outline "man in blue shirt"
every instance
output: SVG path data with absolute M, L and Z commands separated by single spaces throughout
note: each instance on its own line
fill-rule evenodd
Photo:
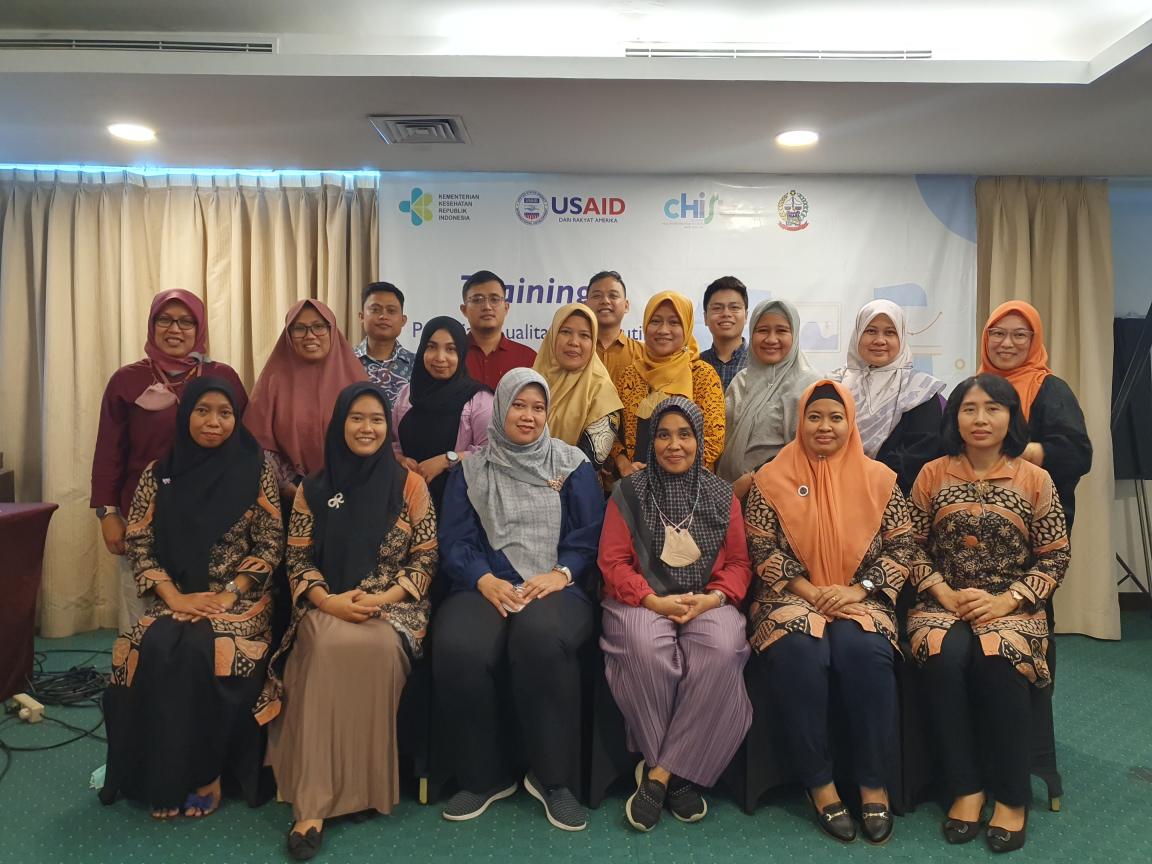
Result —
M 403 311 L 404 296 L 400 289 L 388 282 L 374 282 L 365 287 L 362 296 L 362 309 L 358 315 L 363 328 L 364 337 L 354 350 L 370 379 L 385 391 L 390 406 L 394 404 L 399 393 L 410 380 L 414 359 L 414 355 L 398 343 L 398 338 L 408 320 Z
M 704 321 L 713 337 L 713 346 L 701 353 L 700 358 L 713 366 L 726 390 L 739 371 L 745 368 L 747 360 L 747 346 L 743 335 L 748 311 L 748 296 L 746 286 L 735 276 L 724 276 L 715 280 L 706 288 L 703 301 Z

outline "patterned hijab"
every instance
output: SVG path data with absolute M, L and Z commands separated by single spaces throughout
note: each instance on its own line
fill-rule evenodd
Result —
M 650 353 L 648 343 L 644 342 L 644 351 L 633 363 L 652 392 L 649 398 L 644 399 L 636 413 L 642 420 L 650 417 L 655 405 L 668 396 L 678 395 L 693 399 L 692 362 L 699 358 L 699 348 L 693 333 L 693 312 L 691 300 L 681 294 L 671 291 L 663 291 L 654 295 L 646 305 L 643 318 L 643 326 L 646 331 L 650 321 L 661 304 L 667 302 L 671 304 L 681 322 L 685 335 L 685 344 L 681 350 L 667 357 L 658 358 Z
M 228 381 L 213 377 L 202 377 L 188 383 L 177 411 L 176 430 L 172 450 L 155 464 L 154 471 L 158 483 L 153 527 L 158 561 L 184 593 L 209 591 L 209 561 L 212 547 L 258 500 L 264 457 L 261 447 L 240 421 L 242 408 Z M 217 447 L 203 447 L 192 439 L 189 420 L 199 400 L 208 392 L 218 392 L 225 396 L 233 408 L 236 424 L 230 436 Z
M 651 419 L 653 432 L 646 456 L 646 467 L 619 482 L 611 495 L 630 530 L 643 575 L 659 595 L 703 592 L 711 578 L 713 565 L 725 540 L 731 519 L 733 495 L 731 486 L 703 467 L 704 439 L 704 419 L 700 408 L 688 398 L 675 396 L 662 401 L 656 408 Z M 679 413 L 691 425 L 697 444 L 695 461 L 686 473 L 672 474 L 660 467 L 655 455 L 655 432 L 662 418 L 669 413 Z M 685 566 L 673 567 L 662 562 L 666 524 L 684 526 L 702 553 L 698 560 Z
M 324 446 L 325 432 L 338 395 L 343 387 L 354 382 L 368 380 L 367 373 L 338 327 L 333 311 L 319 300 L 305 300 L 297 303 L 287 312 L 284 329 L 255 385 L 246 417 L 246 424 L 265 450 L 277 452 L 289 460 L 300 475 L 307 475 L 324 468 Z M 298 356 L 292 346 L 289 329 L 306 304 L 310 304 L 329 325 L 331 345 L 328 355 L 318 362 L 305 361 Z
M 587 460 L 579 449 L 551 436 L 546 422 L 539 438 L 529 444 L 516 444 L 505 433 L 505 424 L 514 399 L 528 386 L 536 385 L 543 391 L 546 403 L 550 400 L 548 384 L 537 371 L 522 367 L 513 369 L 502 378 L 496 390 L 487 443 L 462 463 L 469 501 L 476 511 L 489 543 L 494 550 L 503 552 L 522 579 L 550 571 L 557 562 L 562 513 L 559 493 L 568 476 Z
M 788 543 L 808 572 L 808 580 L 818 586 L 849 584 L 878 531 L 896 483 L 896 472 L 864 454 L 853 398 L 845 385 L 822 379 L 809 386 L 802 395 L 797 437 L 783 447 L 775 459 L 756 472 L 755 482 L 762 495 L 777 514 Z M 847 441 L 832 455 L 825 457 L 809 452 L 803 432 L 805 407 L 825 394 L 843 403 L 850 432 Z
M 598 323 L 595 315 L 585 304 L 573 303 L 561 307 L 554 316 L 552 324 L 542 343 L 533 368 L 543 376 L 549 385 L 551 396 L 548 419 L 551 434 L 568 444 L 577 445 L 584 430 L 598 420 L 622 409 L 622 404 L 609 373 L 595 351 L 598 341 Z M 591 329 L 590 361 L 580 371 L 569 371 L 562 368 L 558 360 L 561 327 L 572 315 L 580 315 L 588 321 Z
M 997 375 L 1009 381 L 1019 395 L 1024 418 L 1028 420 L 1032 405 L 1045 379 L 1054 373 L 1048 365 L 1048 355 L 1044 342 L 1042 319 L 1035 307 L 1024 301 L 1014 300 L 1003 303 L 991 313 L 983 331 L 981 346 L 981 360 L 977 373 L 988 373 Z M 1008 314 L 1016 314 L 1024 318 L 1034 333 L 1024 363 L 1012 370 L 1004 371 L 994 365 L 990 356 L 988 331 Z
M 857 405 L 857 421 L 866 455 L 874 459 L 904 413 L 932 399 L 946 387 L 945 382 L 914 369 L 912 352 L 907 336 L 906 319 L 901 307 L 889 300 L 879 299 L 865 304 L 858 312 L 851 341 L 849 345 L 847 366 L 834 371 L 831 376 L 848 386 Z M 898 355 L 885 366 L 871 367 L 859 352 L 860 339 L 869 325 L 879 315 L 887 315 L 898 332 L 900 345 Z
M 774 457 L 781 447 L 794 437 L 797 422 L 799 397 L 805 388 L 819 377 L 800 350 L 800 323 L 798 310 L 785 300 L 767 300 L 756 306 L 749 321 L 749 344 L 760 318 L 769 313 L 776 313 L 787 319 L 792 329 L 793 343 L 787 355 L 777 364 L 766 364 L 757 357 L 754 349 L 749 347 L 746 368 L 738 373 L 726 392 L 726 447 L 717 464 L 717 474 L 731 482 L 750 471 L 754 471 Z

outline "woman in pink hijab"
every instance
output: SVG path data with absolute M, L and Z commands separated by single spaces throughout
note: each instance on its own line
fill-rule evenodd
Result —
M 200 376 L 224 378 L 233 388 L 241 412 L 247 402 L 246 390 L 235 371 L 225 364 L 211 361 L 207 358 L 208 334 L 204 305 L 197 295 L 176 288 L 155 295 L 149 311 L 145 358 L 119 368 L 111 377 L 104 392 L 92 469 L 90 506 L 96 509 L 105 545 L 121 562 L 118 621 L 121 632 L 128 632 L 144 610 L 124 554 L 125 518 L 143 468 L 169 451 L 175 436 L 177 407 L 188 382 Z
M 251 403 L 243 421 L 269 455 L 276 470 L 282 499 L 288 512 L 301 479 L 323 467 L 324 436 L 338 393 L 350 383 L 368 380 L 367 373 L 338 327 L 332 310 L 319 300 L 299 301 L 287 312 L 284 329 L 254 387 Z

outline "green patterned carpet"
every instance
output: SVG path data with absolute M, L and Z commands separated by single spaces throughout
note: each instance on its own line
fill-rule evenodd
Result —
M 939 835 L 940 811 L 931 803 L 898 820 L 893 839 L 886 847 L 841 846 L 818 835 L 797 792 L 784 791 L 769 797 L 751 818 L 720 794 L 709 797 L 710 815 L 701 823 L 687 826 L 667 817 L 650 835 L 638 835 L 623 823 L 621 794 L 612 795 L 591 817 L 588 830 L 577 834 L 563 833 L 547 825 L 537 803 L 522 792 L 474 822 L 445 823 L 434 807 L 423 807 L 407 796 L 393 814 L 364 824 L 332 823 L 318 861 L 503 862 L 513 856 L 528 862 L 702 862 L 829 861 L 949 862 L 991 857 L 980 841 L 964 847 L 948 847 Z M 1042 803 L 1043 788 L 1038 784 L 1027 846 L 1010 860 L 1078 864 L 1150 864 L 1152 853 L 1152 622 L 1147 613 L 1124 613 L 1124 641 L 1111 643 L 1070 636 L 1060 638 L 1060 682 L 1055 696 L 1058 752 L 1065 788 L 1062 813 L 1049 813 Z M 290 823 L 290 808 L 274 802 L 254 811 L 232 800 L 207 820 L 179 819 L 163 824 L 152 821 L 146 811 L 122 801 L 103 808 L 88 785 L 90 773 L 103 763 L 103 744 L 88 739 L 53 750 L 13 754 L 11 767 L 0 784 L 0 862 L 156 864 L 287 861 L 282 839 Z M 0 732 L 9 746 L 39 746 L 66 739 L 73 733 L 52 725 L 8 724 Z M 109 648 L 112 633 L 104 631 L 61 640 L 40 640 L 37 648 Z M 92 709 L 50 709 L 54 716 L 78 726 L 90 726 L 99 718 Z M 84 655 L 50 655 L 49 670 L 86 660 Z

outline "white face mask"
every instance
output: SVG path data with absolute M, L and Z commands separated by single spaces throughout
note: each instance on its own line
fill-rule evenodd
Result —
M 660 558 L 662 562 L 671 567 L 683 567 L 694 563 L 700 559 L 702 554 L 687 527 L 681 528 L 666 523 L 664 543 Z

